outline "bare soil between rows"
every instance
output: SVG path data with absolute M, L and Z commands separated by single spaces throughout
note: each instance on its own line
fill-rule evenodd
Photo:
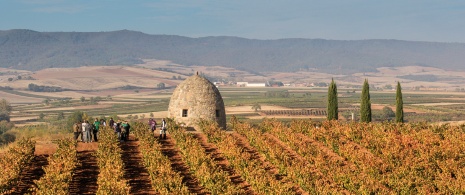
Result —
M 77 149 L 78 165 L 73 174 L 73 178 L 70 184 L 70 194 L 96 194 L 98 187 L 97 182 L 99 170 L 95 153 L 98 148 L 98 142 L 86 143 L 78 142 Z M 124 169 L 125 173 L 124 176 L 129 182 L 131 189 L 129 194 L 157 194 L 152 188 L 149 174 L 144 166 L 142 156 L 139 149 L 139 142 L 131 134 L 129 140 L 121 143 L 121 147 L 123 151 L 122 158 L 125 165 Z M 180 174 L 183 178 L 183 183 L 187 186 L 190 193 L 203 195 L 209 194 L 199 183 L 196 177 L 191 174 L 189 168 L 184 162 L 179 150 L 176 148 L 175 141 L 168 134 L 167 139 L 157 139 L 162 146 L 162 153 L 167 156 L 171 163 L 172 169 Z M 36 153 L 33 160 L 23 172 L 18 185 L 14 187 L 10 194 L 21 194 L 30 193 L 30 189 L 35 186 L 34 181 L 39 179 L 45 174 L 43 169 L 48 163 L 46 158 L 54 152 L 57 147 L 49 143 L 48 148 L 40 147 L 42 152 Z M 224 171 L 228 173 L 233 184 L 239 186 L 248 194 L 255 194 L 247 182 L 229 166 L 228 160 L 223 157 L 221 151 L 213 144 L 208 142 L 206 136 L 202 133 L 194 133 L 193 137 L 197 139 L 207 154 L 211 156 L 220 167 Z M 248 143 L 246 138 L 236 133 L 231 133 L 235 138 L 239 140 L 239 144 L 247 150 L 245 151 L 251 153 L 254 159 L 259 159 L 264 163 L 266 168 L 269 173 L 275 176 L 277 180 L 283 180 L 282 175 L 279 175 L 277 169 L 267 161 L 255 150 Z M 302 190 L 297 187 L 295 189 L 296 194 L 302 194 Z M 277 144 L 281 144 L 276 139 Z

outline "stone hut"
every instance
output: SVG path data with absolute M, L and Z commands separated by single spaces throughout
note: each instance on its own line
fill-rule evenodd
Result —
M 201 119 L 216 121 L 221 128 L 226 129 L 226 117 L 224 103 L 221 94 L 214 84 L 197 73 L 197 74 L 188 78 L 177 86 L 173 93 L 169 104 L 168 113 L 168 117 L 173 118 L 177 122 L 184 124 L 189 128 L 197 129 L 197 122 Z

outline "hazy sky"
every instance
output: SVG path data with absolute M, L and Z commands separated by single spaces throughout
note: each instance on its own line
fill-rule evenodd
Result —
M 461 0 L 230 0 L 224 1 L 216 0 L 38 0 L 0 0 L 0 30 L 19 29 L 29 29 L 39 31 L 77 31 L 81 32 L 98 31 L 111 31 L 125 29 L 139 31 L 149 34 L 162 34 L 179 35 L 192 37 L 215 36 L 234 36 L 258 39 L 300 38 L 315 38 L 345 40 L 376 39 L 391 39 L 446 42 L 465 42 L 465 1 Z

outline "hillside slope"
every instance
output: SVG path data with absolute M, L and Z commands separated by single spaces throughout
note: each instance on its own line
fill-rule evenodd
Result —
M 295 39 L 261 40 L 247 39 L 235 37 L 212 37 L 192 38 L 170 35 L 151 35 L 127 30 L 108 32 L 38 32 L 30 30 L 9 30 L 0 32 L 0 67 L 29 70 L 38 70 L 51 67 L 75 67 L 87 65 L 128 65 L 142 63 L 142 59 L 152 59 L 169 60 L 179 64 L 212 66 L 216 65 L 258 72 L 271 71 L 279 71 L 290 72 L 303 69 L 315 70 L 320 72 L 341 73 L 367 72 L 374 71 L 379 67 L 394 67 L 414 65 L 437 67 L 449 70 L 465 70 L 465 43 L 445 43 L 390 40 L 373 40 L 345 41 L 314 39 Z

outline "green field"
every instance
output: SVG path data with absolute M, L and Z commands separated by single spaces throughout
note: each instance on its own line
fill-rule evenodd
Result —
M 162 94 L 165 96 L 157 96 L 152 94 L 148 97 L 134 95 L 122 97 L 115 96 L 110 98 L 97 98 L 100 100 L 92 102 L 87 97 L 84 102 L 79 99 L 53 98 L 54 93 L 43 93 L 40 95 L 33 94 L 34 97 L 41 97 L 45 99 L 50 99 L 49 103 L 31 104 L 18 104 L 13 106 L 12 120 L 19 124 L 40 121 L 53 121 L 59 114 L 63 113 L 66 117 L 76 111 L 82 111 L 87 113 L 88 115 L 97 117 L 101 116 L 128 115 L 147 118 L 149 117 L 148 113 L 153 113 L 167 110 L 169 103 L 169 98 L 170 92 Z M 277 106 L 289 109 L 316 109 L 325 110 L 327 104 L 326 100 L 327 92 L 325 88 L 292 88 L 288 87 L 270 88 L 220 87 L 219 88 L 227 108 L 232 108 L 242 106 L 246 106 L 250 107 L 249 113 L 234 114 L 245 120 L 256 121 L 256 119 L 249 119 L 250 116 L 258 116 L 251 108 L 255 103 L 261 106 Z M 411 122 L 420 122 L 424 121 L 431 122 L 452 122 L 465 120 L 465 116 L 462 112 L 465 108 L 465 94 L 460 92 L 447 94 L 437 93 L 417 93 L 413 91 L 405 91 L 403 96 L 404 104 L 405 120 Z M 395 109 L 395 93 L 392 91 L 370 91 L 374 121 L 384 121 L 387 119 L 383 115 L 382 108 L 387 105 Z M 352 89 L 339 89 L 339 109 L 342 116 L 350 117 L 350 112 L 354 112 L 356 119 L 358 114 L 358 105 L 360 101 L 360 91 Z M 25 95 L 30 96 L 31 94 L 19 91 L 16 92 L 12 91 L 16 95 Z M 44 115 L 44 119 L 38 119 L 40 114 Z M 226 113 L 229 117 L 231 114 Z

